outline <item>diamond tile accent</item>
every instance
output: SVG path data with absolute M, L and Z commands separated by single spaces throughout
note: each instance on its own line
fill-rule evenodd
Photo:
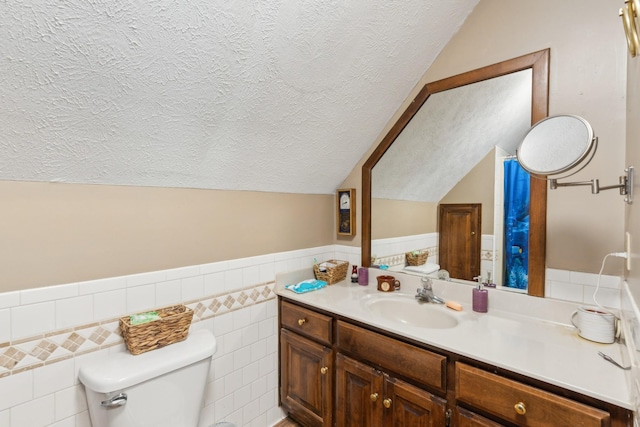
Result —
M 89 340 L 90 340 L 95 343 L 100 345 L 101 344 L 111 335 L 111 332 L 107 330 L 102 327 L 99 327 L 90 335 Z
M 217 313 L 220 309 L 222 307 L 222 303 L 217 299 L 214 299 L 210 305 L 209 304 L 209 308 L 213 313 Z
M 28 370 L 37 368 L 49 363 L 55 363 L 85 353 L 116 345 L 123 345 L 118 319 L 85 325 L 49 333 L 44 338 L 40 336 L 31 340 L 27 339 L 15 344 L 7 343 L 0 343 L 0 378 Z M 266 285 L 262 283 L 233 294 L 219 295 L 215 297 L 210 296 L 188 304 L 194 311 L 194 323 L 206 316 L 214 316 L 236 309 L 259 303 L 276 297 L 273 291 L 276 282 L 271 282 Z
M 0 365 L 8 369 L 13 369 L 27 354 L 13 347 L 9 347 L 4 353 L 5 354 L 0 355 Z
M 270 295 L 272 290 L 269 286 L 265 286 L 262 291 L 261 294 L 262 294 L 264 298 L 268 298 Z
M 33 348 L 29 354 L 34 357 L 38 359 L 43 361 L 47 360 L 52 353 L 57 349 L 57 345 L 50 341 L 45 339 L 39 343 Z
M 9 370 L 13 368 L 13 367 L 19 362 L 15 360 L 3 354 L 4 355 L 0 355 L 0 366 Z
M 229 309 L 231 309 L 236 300 L 230 295 L 229 295 L 224 301 L 223 305 Z
M 77 351 L 80 346 L 87 340 L 80 335 L 74 332 L 67 339 L 62 345 L 64 348 L 72 352 L 73 352 Z
M 241 305 L 244 305 L 245 303 L 249 298 L 244 292 L 241 292 L 238 297 L 237 300 Z
M 496 255 L 494 251 L 490 250 L 484 250 L 481 255 L 481 259 L 491 261 L 493 261 Z
M 194 315 L 200 318 L 203 316 L 207 309 L 205 305 L 199 302 L 195 307 L 193 310 L 194 311 Z

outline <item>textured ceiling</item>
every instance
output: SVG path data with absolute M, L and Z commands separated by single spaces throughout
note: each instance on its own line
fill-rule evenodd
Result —
M 478 0 L 353 0 L 347 1 L 297 0 L 238 2 L 199 0 L 172 1 L 168 0 L 27 0 L 2 2 L 0 17 L 0 179 L 102 184 L 204 188 L 330 194 L 336 189 L 357 163 L 452 35 L 457 31 Z
M 513 155 L 531 125 L 532 74 L 530 69 L 433 94 L 427 100 L 397 138 L 372 171 L 372 197 L 377 198 L 430 202 L 438 202 L 480 162 L 496 146 Z

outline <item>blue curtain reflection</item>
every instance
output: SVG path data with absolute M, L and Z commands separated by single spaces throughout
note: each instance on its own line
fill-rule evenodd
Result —
M 528 282 L 529 222 L 530 180 L 528 173 L 524 171 L 515 159 L 507 159 L 504 163 L 504 203 L 505 227 L 504 234 L 505 238 L 504 255 L 504 286 L 520 289 L 527 289 Z

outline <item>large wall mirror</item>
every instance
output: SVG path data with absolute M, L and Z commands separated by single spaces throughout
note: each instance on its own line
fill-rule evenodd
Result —
M 437 232 L 438 206 L 455 199 L 457 193 L 474 195 L 472 203 L 482 204 L 482 234 L 494 234 L 499 242 L 500 226 L 496 224 L 494 192 L 496 184 L 479 178 L 487 175 L 486 169 L 494 171 L 497 159 L 510 157 L 530 126 L 548 116 L 548 100 L 549 50 L 547 49 L 447 78 L 425 85 L 364 164 L 362 170 L 362 266 L 371 266 L 373 240 Z M 546 228 L 546 182 L 538 179 L 530 179 L 528 251 L 528 278 L 527 291 L 530 295 L 544 296 Z M 476 187 L 460 190 L 466 182 Z M 485 201 L 482 194 L 486 191 L 488 195 Z M 497 273 L 497 281 L 503 280 Z M 417 208 L 405 209 L 409 205 Z

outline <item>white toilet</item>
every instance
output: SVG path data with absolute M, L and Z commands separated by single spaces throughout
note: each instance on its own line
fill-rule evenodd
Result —
M 215 337 L 207 330 L 192 331 L 184 341 L 138 355 L 133 355 L 127 352 L 111 354 L 99 360 L 92 360 L 82 365 L 79 371 L 79 379 L 85 386 L 92 427 L 197 427 L 211 359 L 217 348 Z

